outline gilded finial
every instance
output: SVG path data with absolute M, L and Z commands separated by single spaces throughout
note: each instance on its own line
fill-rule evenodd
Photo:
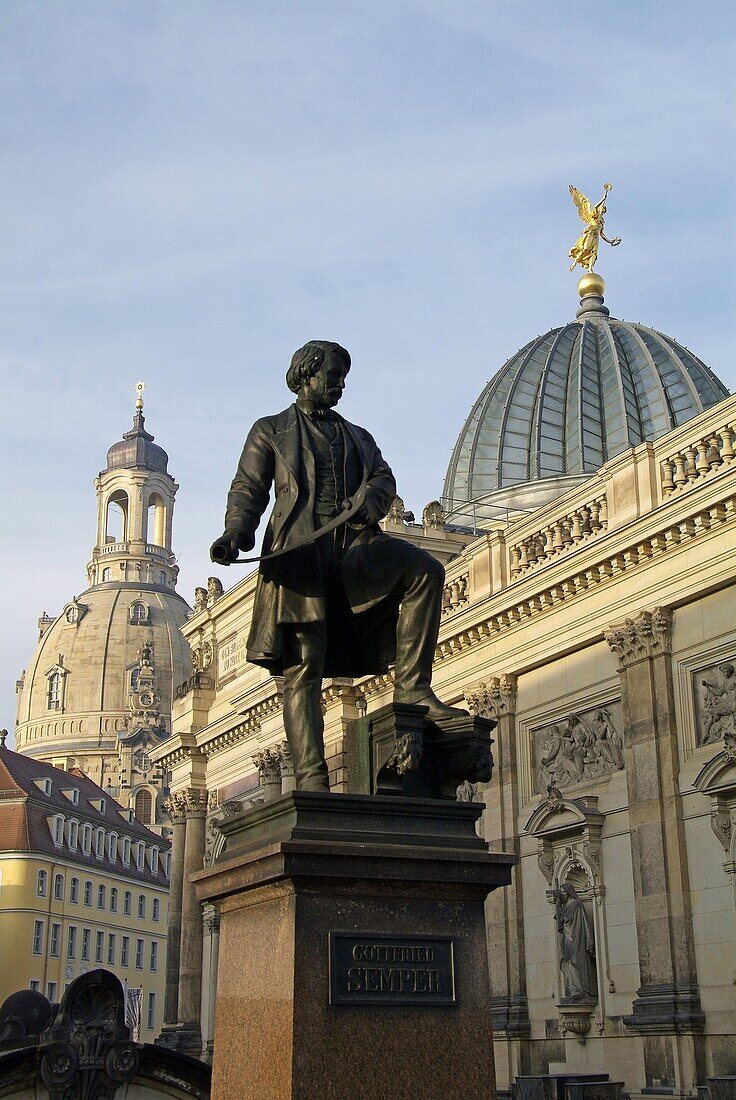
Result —
M 603 198 L 594 206 L 574 185 L 569 185 L 569 190 L 581 220 L 585 224 L 585 229 L 568 253 L 572 261 L 571 272 L 578 265 L 586 269 L 590 276 L 597 259 L 599 239 L 602 239 L 614 247 L 621 243 L 621 238 L 608 239 L 604 232 L 604 219 L 606 212 L 606 198 L 613 185 L 605 182 Z M 579 290 L 586 277 L 580 280 Z
M 141 410 L 143 407 L 143 394 L 145 389 L 145 385 L 144 381 L 138 381 L 136 385 L 137 400 L 136 401 L 136 410 Z

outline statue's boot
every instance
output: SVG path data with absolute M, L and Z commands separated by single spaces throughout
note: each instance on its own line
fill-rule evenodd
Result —
M 394 702 L 409 705 L 427 707 L 426 719 L 441 725 L 443 721 L 455 721 L 459 719 L 465 719 L 469 718 L 469 712 L 443 703 L 431 689 L 423 692 L 399 693 L 394 693 Z

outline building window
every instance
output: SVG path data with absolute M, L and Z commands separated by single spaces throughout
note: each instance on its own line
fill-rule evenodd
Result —
M 88 824 L 85 824 L 82 831 L 82 850 L 85 855 L 89 855 L 91 851 L 92 837 L 92 826 Z
M 105 567 L 102 572 L 102 582 L 105 583 L 110 581 L 111 571 L 109 567 Z
M 124 915 L 129 916 L 131 915 L 132 899 L 132 893 L 129 891 L 125 891 L 124 898 Z
M 129 963 L 129 948 L 130 940 L 128 936 L 122 936 L 121 953 L 121 961 L 120 963 L 121 967 L 128 967 Z
M 115 965 L 115 957 L 116 935 L 111 933 L 108 937 L 108 944 L 107 963 L 110 967 Z
M 59 923 L 52 923 L 51 926 L 50 949 L 49 953 L 51 957 L 60 957 L 60 948 L 61 926 Z
M 164 863 L 164 872 L 167 879 L 170 877 L 171 863 L 171 853 L 170 851 L 165 854 Z
M 55 1003 L 57 994 L 57 983 L 50 980 L 47 984 L 47 998 L 52 1004 Z
M 32 947 L 32 953 L 35 955 L 41 955 L 43 952 L 43 934 L 44 924 L 43 920 L 34 920 L 34 927 Z
M 95 854 L 97 859 L 104 859 L 105 841 L 105 834 L 103 829 L 97 829 L 95 841 Z
M 161 570 L 159 573 L 160 584 L 163 586 L 166 586 L 167 580 L 167 576 L 165 571 Z
M 54 843 L 57 847 L 61 847 L 63 845 L 64 833 L 64 826 L 65 820 L 63 816 L 57 815 L 54 820 L 54 833 L 53 835 Z
M 34 991 L 40 992 L 40 981 L 31 979 L 29 985 L 29 990 Z
M 90 961 L 91 934 L 91 929 L 87 928 L 83 928 L 82 932 L 81 955 L 82 961 Z
M 115 862 L 117 854 L 117 845 L 118 837 L 116 833 L 110 833 L 108 840 L 108 859 Z
M 48 675 L 47 698 L 47 709 L 52 710 L 57 710 L 61 708 L 62 688 L 62 675 L 60 669 L 55 669 Z
M 150 971 L 157 971 L 158 967 L 158 942 L 154 940 L 151 942 L 150 955 Z
M 152 917 L 153 921 L 159 921 L 160 917 L 160 901 L 158 898 L 154 898 L 152 904 Z
M 144 940 L 139 938 L 136 942 L 136 954 L 135 965 L 136 969 L 143 969 L 144 961 Z
M 131 844 L 130 838 L 126 837 L 123 841 L 122 861 L 125 866 L 128 866 L 130 862 Z
M 156 994 L 153 992 L 149 992 L 148 997 L 147 1024 L 147 1028 L 152 1031 L 155 1027 L 155 1010 Z
M 98 892 L 97 905 L 98 909 L 104 909 L 106 900 L 106 887 L 102 884 L 98 886 Z
M 84 895 L 83 904 L 86 906 L 91 907 L 92 903 L 92 882 L 88 880 L 84 884 Z
M 37 872 L 37 886 L 36 890 L 37 896 L 43 897 L 47 897 L 48 874 L 47 871 L 42 869 Z
M 136 849 L 136 863 L 138 871 L 143 871 L 145 868 L 145 843 L 139 842 Z
M 72 959 L 76 959 L 77 939 L 77 926 L 70 925 L 68 929 L 67 958 Z
M 140 823 L 148 825 L 152 823 L 153 799 L 150 791 L 144 789 L 138 791 L 135 797 L 134 810 L 135 816 Z
M 158 874 L 159 870 L 159 847 L 153 846 L 150 851 L 150 869 L 153 874 Z
M 146 604 L 141 601 L 134 601 L 129 608 L 129 620 L 132 625 L 141 625 L 149 622 L 149 610 Z
M 64 877 L 61 873 L 54 876 L 54 890 L 53 892 L 54 900 L 63 900 L 64 896 Z
M 78 845 L 78 837 L 79 825 L 77 821 L 73 820 L 68 823 L 68 843 L 71 850 L 76 850 Z
M 79 879 L 73 876 L 70 882 L 70 903 L 77 904 L 79 899 Z
M 145 919 L 146 913 L 146 899 L 145 895 L 141 894 L 138 899 L 138 915 L 139 919 Z
M 117 912 L 118 908 L 118 889 L 112 886 L 110 893 L 110 912 Z
M 95 962 L 99 963 L 103 963 L 104 939 L 104 931 L 97 931 L 95 934 Z

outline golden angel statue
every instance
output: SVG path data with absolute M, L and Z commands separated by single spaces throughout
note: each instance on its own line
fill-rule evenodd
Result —
M 601 238 L 612 246 L 621 244 L 621 238 L 608 239 L 603 231 L 606 208 L 605 201 L 608 193 L 612 188 L 612 184 L 604 183 L 604 197 L 594 206 L 574 185 L 569 185 L 569 190 L 580 217 L 586 228 L 570 250 L 569 256 L 573 262 L 570 268 L 571 272 L 578 264 L 591 272 L 597 259 L 599 238 Z

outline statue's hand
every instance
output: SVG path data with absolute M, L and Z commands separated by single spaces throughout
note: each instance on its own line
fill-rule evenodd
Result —
M 212 544 L 210 551 L 210 559 L 218 565 L 229 565 L 238 558 L 239 549 L 251 550 L 255 543 L 254 535 L 245 535 L 238 532 L 226 532 Z

